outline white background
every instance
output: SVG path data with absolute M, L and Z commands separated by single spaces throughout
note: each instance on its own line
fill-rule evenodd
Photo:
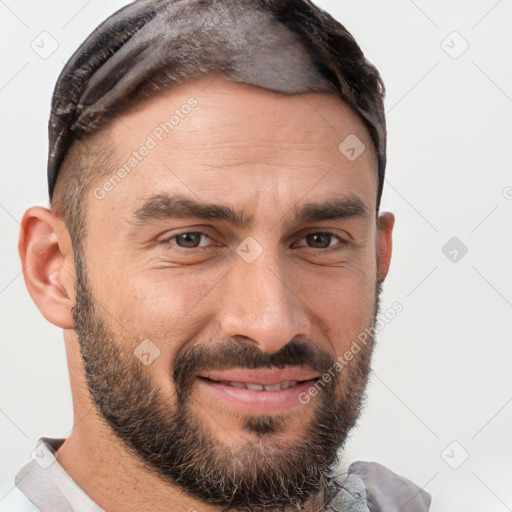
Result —
M 381 332 L 366 409 L 348 445 L 346 460 L 375 460 L 419 484 L 434 496 L 434 512 L 512 511 L 512 120 L 512 2 L 508 0 L 455 1 L 397 0 L 318 0 L 318 4 L 329 11 L 350 30 L 372 62 L 378 66 L 387 87 L 388 161 L 382 208 L 396 213 L 393 262 L 385 287 L 383 310 L 399 300 L 404 310 Z M 0 68 L 1 142 L 0 236 L 1 242 L 0 293 L 0 500 L 12 488 L 14 475 L 27 460 L 39 436 L 66 437 L 72 425 L 72 411 L 62 331 L 44 320 L 26 291 L 17 251 L 19 222 L 25 209 L 35 204 L 48 206 L 46 174 L 48 117 L 51 96 L 57 76 L 74 50 L 103 19 L 127 2 L 108 0 L 46 2 L 2 0 L 0 4 L 0 34 L 2 61 Z M 30 46 L 46 30 L 59 44 L 55 52 L 44 60 Z M 453 263 L 441 249 L 454 236 L 469 249 Z M 467 451 L 470 457 L 457 469 L 451 469 L 462 461 Z

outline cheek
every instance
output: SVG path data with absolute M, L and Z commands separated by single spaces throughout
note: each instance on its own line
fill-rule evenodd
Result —
M 214 295 L 215 286 L 218 280 L 201 272 L 164 269 L 159 270 L 141 271 L 124 280 L 122 286 L 123 292 L 115 305 L 119 326 L 120 342 L 128 346 L 128 351 L 134 351 L 141 343 L 149 341 L 157 347 L 158 356 L 149 365 L 144 367 L 144 371 L 150 373 L 155 386 L 161 390 L 164 396 L 174 397 L 174 388 L 171 376 L 172 365 L 179 352 L 206 336 L 215 314 Z M 111 286 L 119 286 L 116 282 Z
M 164 268 L 139 271 L 126 279 L 123 286 L 124 296 L 121 300 L 123 305 L 121 316 L 139 336 L 151 338 L 171 354 L 179 350 L 205 327 L 209 317 L 213 313 L 212 302 L 219 279 L 218 272 L 192 269 Z
M 307 305 L 310 314 L 319 325 L 323 326 L 332 342 L 344 345 L 348 343 L 366 328 L 373 319 L 373 312 L 375 303 L 376 281 L 376 267 L 374 262 L 370 262 L 371 258 L 367 260 L 342 268 L 320 269 L 309 274 L 301 273 L 300 278 L 294 283 L 293 290 L 300 299 L 303 306 Z

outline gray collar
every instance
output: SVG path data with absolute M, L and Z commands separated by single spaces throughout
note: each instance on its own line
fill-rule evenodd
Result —
M 41 437 L 38 442 L 35 449 L 31 455 L 33 460 L 27 463 L 17 474 L 15 478 L 15 484 L 27 497 L 31 502 L 43 512 L 104 512 L 71 478 L 57 460 L 58 455 L 57 450 L 65 439 L 56 439 Z
M 362 480 L 358 475 L 345 472 L 340 472 L 333 475 L 330 480 L 330 488 L 333 495 L 324 507 L 325 512 L 370 512 L 367 505 L 367 499 L 365 486 Z

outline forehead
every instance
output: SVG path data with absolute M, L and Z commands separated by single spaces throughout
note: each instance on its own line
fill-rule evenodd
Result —
M 218 74 L 209 74 L 175 86 L 137 103 L 108 128 L 109 133 L 118 144 L 138 144 L 141 135 L 152 133 L 159 125 L 171 121 L 172 138 L 177 145 L 182 139 L 195 135 L 202 136 L 203 140 L 221 141 L 225 139 L 251 138 L 272 141 L 286 138 L 289 142 L 318 143 L 328 134 L 337 139 L 347 132 L 355 133 L 369 145 L 373 145 L 366 129 L 357 113 L 335 93 L 319 93 L 285 94 L 242 83 L 233 82 Z M 191 103 L 197 103 L 197 107 L 187 108 Z M 179 119 L 171 119 L 173 112 Z M 279 128 L 278 132 L 268 128 Z
M 377 184 L 377 162 L 374 148 L 367 130 L 357 114 L 335 94 L 326 93 L 283 94 L 252 86 L 229 81 L 218 75 L 207 75 L 174 87 L 143 101 L 109 125 L 106 135 L 115 149 L 111 157 L 115 159 L 114 174 L 96 185 L 108 191 L 100 204 L 93 204 L 90 209 L 127 216 L 137 209 L 147 197 L 163 192 L 184 192 L 195 198 L 209 202 L 227 198 L 234 204 L 243 204 L 247 210 L 269 209 L 265 200 L 277 202 L 285 207 L 307 195 L 307 201 L 318 201 L 328 196 L 354 193 L 365 198 L 369 211 L 375 208 Z M 361 154 L 346 153 L 347 146 Z

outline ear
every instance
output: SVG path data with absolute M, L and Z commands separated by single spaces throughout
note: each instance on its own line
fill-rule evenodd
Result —
M 63 221 L 47 208 L 39 207 L 32 207 L 25 212 L 22 219 L 18 247 L 25 283 L 30 294 L 38 308 L 46 319 L 55 325 L 64 329 L 73 329 L 72 307 L 74 303 L 75 272 L 72 247 L 70 237 Z
M 388 273 L 392 254 L 392 231 L 394 226 L 395 218 L 391 212 L 384 212 L 379 214 L 377 224 L 377 255 L 378 275 L 379 281 L 383 282 Z

